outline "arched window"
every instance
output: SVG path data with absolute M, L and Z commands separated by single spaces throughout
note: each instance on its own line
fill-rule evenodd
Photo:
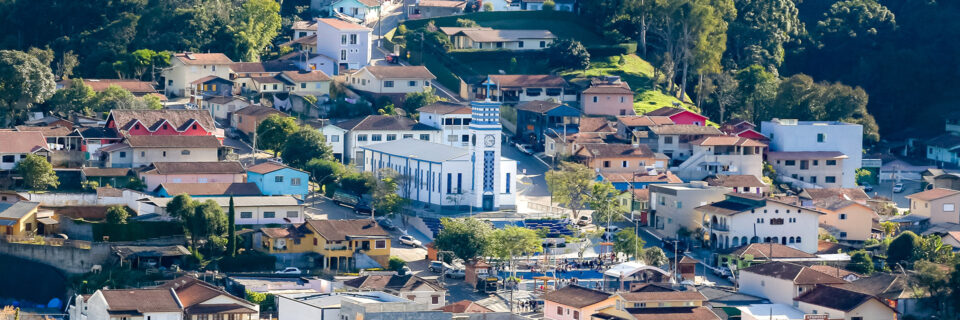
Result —
M 759 243 L 760 239 L 758 236 L 755 236 L 751 238 L 751 243 Z
M 742 237 L 741 238 L 741 244 L 745 245 L 748 244 L 748 241 L 746 237 L 744 236 Z
M 801 237 L 797 236 L 799 237 L 796 237 L 796 243 L 801 243 Z
M 738 247 L 739 245 L 739 238 L 735 237 L 733 237 L 733 239 L 732 246 L 734 247 Z
M 771 238 L 769 237 L 765 237 L 764 239 L 764 243 L 768 243 L 771 242 Z
M 789 243 L 795 243 L 795 237 L 790 237 L 789 239 Z

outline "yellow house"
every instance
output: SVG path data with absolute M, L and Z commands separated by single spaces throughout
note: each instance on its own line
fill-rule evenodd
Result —
M 381 266 L 387 266 L 390 255 L 390 235 L 378 225 L 375 221 L 367 219 L 347 220 L 315 220 L 307 219 L 304 224 L 288 226 L 287 228 L 262 228 L 254 236 L 255 250 L 273 254 L 286 253 L 304 253 L 311 252 L 319 254 L 322 259 L 323 269 L 343 269 L 354 268 L 364 264 L 368 257 Z
M 860 203 L 848 200 L 837 198 L 814 201 L 815 208 L 827 214 L 819 216 L 819 223 L 839 240 L 854 241 L 865 241 L 871 238 L 873 222 L 875 220 L 879 220 L 879 216 L 872 208 Z
M 0 235 L 13 236 L 32 236 L 36 234 L 38 229 L 37 214 L 39 203 L 35 202 L 20 201 L 13 203 L 0 203 Z

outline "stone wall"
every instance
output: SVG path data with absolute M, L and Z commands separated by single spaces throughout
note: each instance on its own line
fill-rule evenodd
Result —
M 0 242 L 0 255 L 6 255 L 13 256 L 32 261 L 49 265 L 62 271 L 69 274 L 75 274 L 89 272 L 94 265 L 105 265 L 109 260 L 111 255 L 110 244 L 92 244 L 89 249 L 78 248 L 71 246 L 54 246 Z

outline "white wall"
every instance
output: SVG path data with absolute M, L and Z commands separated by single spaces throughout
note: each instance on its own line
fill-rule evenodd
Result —
M 378 79 L 364 68 L 355 73 L 347 76 L 346 83 L 352 88 L 363 91 L 380 94 L 395 93 L 404 93 L 421 92 L 430 86 L 430 79 L 403 78 Z M 392 86 L 388 86 L 389 82 L 392 82 Z
M 371 30 L 358 30 L 342 31 L 332 27 L 322 22 L 318 22 L 317 43 L 317 53 L 333 58 L 339 64 L 348 64 L 348 69 L 359 69 L 369 64 L 371 57 L 370 47 L 372 42 L 370 41 Z M 357 35 L 357 44 L 350 44 L 350 37 L 351 33 Z M 347 44 L 342 44 L 342 35 L 347 35 Z M 346 59 L 343 60 L 342 51 L 346 51 Z
M 842 163 L 843 168 L 842 187 L 847 188 L 855 187 L 855 172 L 861 165 L 863 148 L 862 144 L 863 134 L 862 125 L 833 122 L 815 122 L 801 121 L 796 125 L 783 125 L 777 122 L 765 121 L 761 123 L 761 133 L 770 138 L 770 151 L 839 151 L 849 157 Z M 824 134 L 824 142 L 818 142 L 818 134 Z
M 387 142 L 387 135 L 390 134 L 396 135 L 396 140 L 404 139 L 404 135 L 411 135 L 415 139 L 421 139 L 421 135 L 428 135 L 431 142 L 440 143 L 440 130 L 379 130 L 365 130 L 361 131 L 352 131 L 347 134 L 344 151 L 347 159 L 352 163 L 358 152 L 362 151 L 359 147 L 380 143 Z M 372 137 L 376 135 L 380 135 L 382 140 L 378 141 L 374 141 Z M 366 141 L 359 141 L 362 135 L 366 136 Z
M 755 235 L 760 238 L 761 243 L 765 237 L 778 237 L 777 243 L 782 243 L 779 238 L 800 237 L 801 243 L 786 243 L 786 245 L 808 253 L 816 253 L 818 248 L 817 242 L 820 214 L 808 209 L 801 209 L 769 201 L 766 207 L 756 209 L 754 213 L 746 212 L 726 217 L 730 232 L 716 232 L 730 237 L 731 241 L 728 247 L 736 247 L 733 237 L 740 239 L 745 238 L 749 241 Z M 783 219 L 783 225 L 771 225 L 770 221 L 775 218 Z M 789 222 L 792 217 L 796 222 Z M 757 221 L 762 218 L 762 222 Z
M 792 281 L 760 275 L 747 271 L 741 270 L 739 273 L 740 278 L 738 282 L 739 286 L 739 292 L 745 294 L 765 298 L 776 304 L 793 305 L 793 299 L 796 295 L 796 288 Z
M 340 307 L 322 309 L 305 303 L 281 296 L 278 296 L 278 320 L 314 320 L 318 319 L 333 320 L 340 320 Z
M 236 225 L 253 225 L 276 224 L 302 223 L 304 220 L 303 206 L 267 206 L 241 207 L 237 206 L 235 209 L 236 215 Z M 288 211 L 297 212 L 296 217 L 288 218 L 290 222 L 285 221 Z M 275 218 L 266 218 L 264 215 L 265 212 L 275 212 Z M 250 218 L 244 218 L 243 215 L 248 212 L 251 214 Z M 197 198 L 197 200 L 202 200 L 202 198 Z

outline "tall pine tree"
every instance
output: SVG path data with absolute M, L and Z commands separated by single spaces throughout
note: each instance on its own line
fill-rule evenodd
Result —
M 236 242 L 236 238 L 235 213 L 235 209 L 233 196 L 231 195 L 229 202 L 228 215 L 228 243 L 227 248 L 230 256 L 232 257 L 236 255 L 237 249 Z

